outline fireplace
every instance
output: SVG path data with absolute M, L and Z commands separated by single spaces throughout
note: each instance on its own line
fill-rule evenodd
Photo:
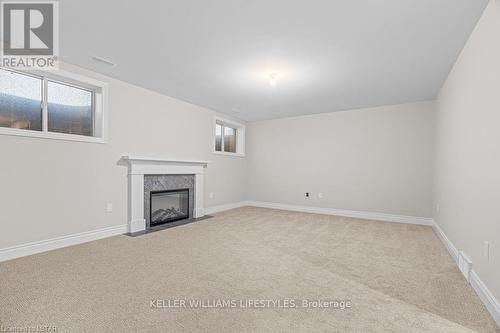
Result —
M 157 158 L 134 156 L 123 156 L 122 161 L 126 163 L 128 167 L 128 187 L 129 213 L 128 230 L 131 234 L 145 231 L 150 227 L 151 191 L 157 191 L 189 188 L 189 210 L 188 214 L 189 218 L 200 218 L 204 216 L 204 170 L 207 166 L 209 162 L 205 161 L 181 160 L 176 160 Z
M 150 191 L 150 226 L 154 226 L 166 223 L 189 218 L 189 196 L 189 188 L 184 188 L 182 189 L 155 191 Z

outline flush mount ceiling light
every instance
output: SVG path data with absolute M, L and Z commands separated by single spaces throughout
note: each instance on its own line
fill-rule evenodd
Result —
M 277 81 L 279 76 L 278 73 L 272 73 L 270 74 L 269 75 L 269 82 L 270 86 L 275 87 L 277 85 Z

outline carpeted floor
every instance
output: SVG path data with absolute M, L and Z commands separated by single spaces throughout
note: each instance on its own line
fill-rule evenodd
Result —
M 246 207 L 221 213 L 214 218 L 137 237 L 119 236 L 0 263 L 0 323 L 3 327 L 54 326 L 61 332 L 472 332 L 500 332 L 477 296 L 458 271 L 454 263 L 430 227 L 369 221 L 338 217 Z M 318 300 L 331 301 L 329 308 L 304 308 L 301 300 Z M 350 301 L 351 307 L 342 309 L 334 301 Z M 205 308 L 196 307 L 191 301 L 203 300 Z M 172 303 L 177 299 L 187 301 L 186 306 Z

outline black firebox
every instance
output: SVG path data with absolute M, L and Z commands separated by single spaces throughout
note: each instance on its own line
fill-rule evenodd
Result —
M 183 189 L 156 191 L 150 191 L 150 226 L 154 226 L 180 220 L 187 219 L 189 218 L 189 188 Z

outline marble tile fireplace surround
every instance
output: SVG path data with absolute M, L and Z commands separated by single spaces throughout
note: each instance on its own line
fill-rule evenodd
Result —
M 176 160 L 135 156 L 123 156 L 122 158 L 128 165 L 128 213 L 129 217 L 128 226 L 128 232 L 133 233 L 143 231 L 148 227 L 148 221 L 150 212 L 145 210 L 146 201 L 145 197 L 148 195 L 152 185 L 156 186 L 155 190 L 162 186 L 161 190 L 175 189 L 169 187 L 174 187 L 181 182 L 191 182 L 190 186 L 194 188 L 194 194 L 189 194 L 195 202 L 190 204 L 190 210 L 192 213 L 192 217 L 197 218 L 204 216 L 204 205 L 203 201 L 204 195 L 203 187 L 204 181 L 204 170 L 210 162 L 204 161 Z M 145 179 L 148 186 L 148 188 L 145 188 Z

